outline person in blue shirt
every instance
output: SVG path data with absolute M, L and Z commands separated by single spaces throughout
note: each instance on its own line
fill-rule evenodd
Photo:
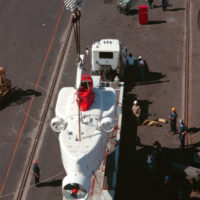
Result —
M 137 62 L 138 69 L 140 78 L 143 82 L 145 79 L 145 64 L 143 58 L 142 60 L 142 56 L 139 56 Z
M 38 184 L 39 183 L 40 175 L 40 170 L 39 166 L 38 161 L 34 160 L 33 163 L 33 171 L 35 179 L 35 184 Z
M 133 53 L 129 53 L 129 55 L 127 57 L 128 64 L 130 67 L 134 65 L 135 59 L 135 57 L 131 54 Z
M 162 4 L 162 8 L 163 12 L 167 10 L 167 0 L 161 0 Z
M 169 117 L 170 123 L 170 128 L 171 128 L 170 132 L 174 132 L 172 133 L 176 134 L 176 126 L 177 116 L 176 109 L 174 106 L 171 110 Z
M 183 119 L 179 119 L 180 124 L 181 124 L 179 128 L 179 138 L 181 143 L 181 147 L 184 147 L 185 145 L 185 136 L 187 132 L 187 126 L 184 124 Z

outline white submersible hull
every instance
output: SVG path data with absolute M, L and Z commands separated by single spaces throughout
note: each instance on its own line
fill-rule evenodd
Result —
M 72 87 L 66 87 L 61 89 L 58 96 L 55 112 L 56 112 L 56 117 L 52 120 L 51 125 L 54 130 L 58 132 L 60 129 L 59 140 L 63 165 L 67 174 L 67 176 L 63 179 L 62 186 L 63 198 L 67 200 L 72 199 L 88 199 L 91 185 L 91 178 L 94 173 L 100 166 L 105 155 L 107 140 L 107 134 L 113 130 L 115 125 L 116 109 L 115 111 L 116 103 L 116 95 L 114 89 L 110 87 L 99 87 L 99 82 L 93 84 L 97 86 L 92 89 L 95 94 L 94 100 L 89 109 L 83 112 L 80 112 L 77 102 L 77 90 Z M 98 78 L 94 80 L 100 80 Z

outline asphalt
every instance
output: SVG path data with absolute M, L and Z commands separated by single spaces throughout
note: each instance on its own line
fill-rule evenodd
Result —
M 81 29 L 81 52 L 84 52 L 85 47 L 103 38 L 118 38 L 135 57 L 142 56 L 147 63 L 151 74 L 151 80 L 144 83 L 133 81 L 134 74 L 129 74 L 126 84 L 124 98 L 123 119 L 119 163 L 118 183 L 116 191 L 116 199 L 155 199 L 155 195 L 159 189 L 154 179 L 148 172 L 146 165 L 147 152 L 152 150 L 153 141 L 157 140 L 161 143 L 163 150 L 161 156 L 162 163 L 161 180 L 166 175 L 173 176 L 174 184 L 181 186 L 180 182 L 173 174 L 170 167 L 172 162 L 182 163 L 186 165 L 191 165 L 191 157 L 194 145 L 184 151 L 179 147 L 178 135 L 170 135 L 169 130 L 169 124 L 163 124 L 162 128 L 142 126 L 137 126 L 131 113 L 131 107 L 134 99 L 138 99 L 141 107 L 143 117 L 153 119 L 160 117 L 167 119 L 172 106 L 177 107 L 178 117 L 184 117 L 184 87 L 185 45 L 186 0 L 169 1 L 170 5 L 167 12 L 162 12 L 159 2 L 154 2 L 154 8 L 149 11 L 149 25 L 142 25 L 138 24 L 138 4 L 146 4 L 146 1 L 134 1 L 130 15 L 120 14 L 116 8 L 116 2 L 112 0 L 93 1 L 87 0 L 82 10 Z M 6 66 L 7 76 L 13 83 L 24 91 L 23 95 L 16 93 L 14 100 L 0 110 L 0 120 L 3 125 L 0 135 L 2 139 L 0 143 L 0 169 L 1 173 L 0 182 L 3 189 L 2 199 L 14 199 L 21 178 L 24 171 L 24 167 L 29 155 L 29 151 L 39 124 L 41 115 L 60 51 L 63 44 L 69 17 L 69 13 L 65 10 L 61 12 L 62 2 L 35 1 L 30 4 L 26 2 L 20 4 L 16 1 L 2 1 L 0 5 L 1 16 L 0 21 L 2 25 L 0 30 L 1 50 L 0 58 L 2 66 Z M 50 129 L 49 123 L 54 114 L 56 96 L 55 92 L 40 144 L 35 158 L 39 160 L 41 171 L 41 182 L 40 187 L 35 187 L 33 181 L 31 172 L 26 189 L 24 199 L 62 199 L 61 188 L 62 179 L 65 175 L 62 165 L 57 137 Z M 190 61 L 190 76 L 189 127 L 195 129 L 196 133 L 191 135 L 193 144 L 199 142 L 199 83 L 199 51 L 200 33 L 198 17 L 200 4 L 198 0 L 192 0 L 191 5 L 191 20 L 192 24 L 191 28 Z M 74 86 L 75 72 L 75 63 L 76 53 L 73 39 L 66 56 L 65 67 L 62 72 L 57 90 L 64 86 Z M 36 95 L 26 120 L 26 114 L 32 95 Z M 50 48 L 51 40 L 55 35 L 55 41 Z M 90 62 L 86 59 L 88 72 Z M 189 200 L 191 188 L 186 195 Z M 58 24 L 59 13 L 61 13 L 61 20 Z M 39 75 L 44 64 L 44 71 Z M 183 157 L 188 158 L 183 161 Z
M 184 199 L 199 199 L 198 188 L 196 194 L 191 194 L 195 189 L 194 185 L 188 182 L 185 177 L 174 171 L 172 164 L 177 163 L 187 166 L 193 165 L 193 154 L 199 143 L 199 126 L 198 121 L 199 117 L 198 90 L 197 82 L 198 78 L 198 74 L 199 46 L 199 34 L 198 23 L 199 1 L 191 1 L 191 33 L 190 37 L 191 41 L 190 47 L 189 90 L 189 113 L 188 128 L 193 128 L 195 134 L 191 134 L 186 142 L 191 146 L 183 150 L 181 149 L 178 134 L 172 135 L 169 131 L 170 129 L 169 124 L 163 124 L 162 127 L 137 126 L 124 120 L 124 129 L 122 132 L 120 163 L 117 192 L 116 199 L 159 199 L 166 198 L 164 193 L 165 189 L 163 185 L 165 176 L 170 176 L 171 181 L 171 186 L 169 199 L 178 199 L 178 192 L 182 194 Z M 186 50 L 185 42 L 186 6 L 186 1 L 170 1 L 171 6 L 168 7 L 168 11 L 162 12 L 160 7 L 151 10 L 149 18 L 156 23 L 145 26 L 136 25 L 134 31 L 133 40 L 136 36 L 137 40 L 133 41 L 135 47 L 134 52 L 136 56 L 141 55 L 146 61 L 150 69 L 151 81 L 141 82 L 133 81 L 132 87 L 127 83 L 127 90 L 124 97 L 124 119 L 128 116 L 133 120 L 131 113 L 131 108 L 133 100 L 137 99 L 142 110 L 142 117 L 154 120 L 161 118 L 168 119 L 171 107 L 177 107 L 178 118 L 184 118 L 184 101 L 185 79 L 184 75 Z M 149 173 L 146 161 L 148 152 L 153 152 L 153 144 L 156 140 L 159 141 L 162 147 L 161 158 L 161 169 L 153 175 Z M 156 22 L 159 18 L 160 22 Z
M 37 131 L 48 90 L 50 86 L 49 82 L 55 70 L 55 64 L 60 53 L 60 49 L 63 43 L 63 36 L 66 28 L 65 24 L 70 17 L 66 13 L 62 14 L 64 10 L 62 2 L 46 1 L 22 2 L 12 1 L 1 1 L 1 17 L 0 22 L 2 26 L 0 33 L 0 39 L 1 43 L 0 48 L 1 55 L 0 56 L 1 64 L 6 70 L 7 78 L 11 80 L 12 84 L 15 89 L 11 98 L 7 104 L 1 106 L 0 118 L 1 124 L 0 160 L 1 164 L 0 166 L 1 198 L 8 199 L 13 199 L 19 185 L 19 181 L 23 174 L 26 161 L 29 156 L 29 150 L 35 139 L 35 135 Z M 58 27 L 59 21 L 59 14 L 65 16 L 63 25 Z

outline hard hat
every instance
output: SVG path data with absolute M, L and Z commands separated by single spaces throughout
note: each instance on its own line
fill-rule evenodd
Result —
M 38 161 L 36 160 L 34 160 L 33 163 L 34 165 L 38 165 Z
M 142 59 L 142 56 L 139 56 L 138 59 Z
M 174 111 L 177 109 L 174 107 L 173 106 L 171 110 Z
M 183 123 L 183 119 L 181 117 L 179 120 L 180 123 Z
M 137 104 L 138 104 L 138 101 L 136 100 L 132 103 Z

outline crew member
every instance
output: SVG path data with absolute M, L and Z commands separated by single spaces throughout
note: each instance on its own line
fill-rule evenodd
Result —
M 140 124 L 140 120 L 141 112 L 140 105 L 139 107 L 138 102 L 136 99 L 133 103 L 132 110 L 133 114 L 136 116 L 138 124 Z
M 174 107 L 172 107 L 169 117 L 170 123 L 170 129 L 171 127 L 170 132 L 173 132 L 175 135 L 176 131 L 176 123 L 177 117 L 176 108 Z
M 134 66 L 135 58 L 132 54 L 133 53 L 129 53 L 129 55 L 127 57 L 128 64 L 130 67 Z
M 181 124 L 179 128 L 179 138 L 181 143 L 181 147 L 184 147 L 185 145 L 185 136 L 187 132 L 187 126 L 184 124 L 183 119 L 179 119 L 180 124 Z
M 35 179 L 35 184 L 39 183 L 40 175 L 40 171 L 38 161 L 34 160 L 33 163 L 33 171 Z
M 145 64 L 143 58 L 142 60 L 142 56 L 139 56 L 137 61 L 138 69 L 140 77 L 140 78 L 143 82 L 145 79 Z

